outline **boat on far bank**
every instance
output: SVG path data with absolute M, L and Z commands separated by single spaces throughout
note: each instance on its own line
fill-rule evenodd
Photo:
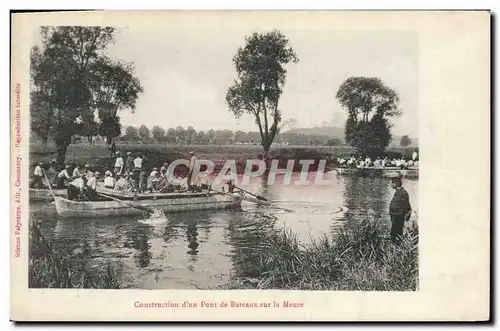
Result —
M 338 175 L 347 176 L 371 177 L 393 178 L 398 177 L 412 179 L 418 179 L 419 175 L 418 168 L 414 168 L 402 169 L 395 167 L 377 168 L 379 167 L 368 167 L 366 168 L 335 168 L 335 170 Z
M 70 200 L 62 196 L 56 196 L 55 201 L 56 210 L 59 215 L 65 217 L 79 217 L 83 218 L 138 215 L 142 215 L 145 212 L 133 206 L 141 207 L 162 209 L 165 212 L 170 212 L 232 208 L 240 206 L 243 198 L 242 194 L 233 194 L 210 191 L 199 192 L 165 193 L 143 193 L 135 194 L 132 192 L 121 192 L 101 187 L 98 187 L 98 192 L 114 198 L 97 201 L 88 201 Z

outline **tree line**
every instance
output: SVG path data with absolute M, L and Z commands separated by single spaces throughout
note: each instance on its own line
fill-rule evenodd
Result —
M 124 131 L 123 135 L 113 138 L 117 142 L 148 143 L 171 144 L 190 144 L 213 145 L 238 144 L 260 145 L 260 133 L 256 131 L 249 131 L 215 130 L 211 129 L 206 131 L 196 131 L 191 125 L 187 128 L 180 126 L 166 130 L 159 126 L 155 125 L 150 130 L 145 124 L 138 127 L 134 126 L 127 126 Z M 274 139 L 274 143 L 287 145 L 328 146 L 342 145 L 343 141 L 341 139 L 324 135 L 317 135 L 283 132 Z

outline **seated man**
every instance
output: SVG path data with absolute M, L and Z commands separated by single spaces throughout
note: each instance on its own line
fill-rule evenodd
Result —
M 35 167 L 33 175 L 33 179 L 31 183 L 31 187 L 33 188 L 40 189 L 43 187 L 44 171 L 42 167 L 43 165 L 43 163 L 41 162 Z
M 159 174 L 157 170 L 157 168 L 154 168 L 147 179 L 147 189 L 150 193 L 151 192 L 158 189 L 157 188 L 159 180 Z
M 71 182 L 70 183 L 67 189 L 67 195 L 69 200 L 78 200 L 82 198 L 82 196 L 84 189 L 85 183 L 83 178 L 83 174 L 81 174 L 81 176 L 76 178 Z
M 91 174 L 87 181 L 86 185 L 85 186 L 84 193 L 86 197 L 89 201 L 97 199 L 98 195 L 96 191 L 98 178 L 99 176 L 99 172 L 94 173 L 96 174 Z
M 105 188 L 113 189 L 115 186 L 115 180 L 112 175 L 111 170 L 110 172 L 109 170 L 105 172 L 104 185 Z
M 73 178 L 69 175 L 68 171 L 70 167 L 69 165 L 66 165 L 64 169 L 60 171 L 56 178 L 56 188 L 63 189 L 61 188 L 66 188 L 68 184 L 72 179 Z
M 125 176 L 118 176 L 118 179 L 115 185 L 115 190 L 124 191 L 126 192 L 133 191 L 134 188 L 133 183 L 133 179 L 132 179 L 130 174 L 126 174 Z

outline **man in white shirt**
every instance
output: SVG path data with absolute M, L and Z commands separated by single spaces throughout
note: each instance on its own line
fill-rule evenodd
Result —
M 72 181 L 70 183 L 67 189 L 67 193 L 68 199 L 73 200 L 79 199 L 81 196 L 84 190 L 85 185 L 83 177 L 83 173 L 81 176 L 76 178 Z
M 197 160 L 197 158 L 193 150 L 189 152 L 190 157 L 189 166 L 189 172 L 187 178 L 187 184 L 188 190 L 192 190 L 193 188 L 193 177 L 192 179 L 193 172 L 196 166 Z
M 416 150 L 415 149 L 412 155 L 412 159 L 414 162 L 418 160 L 417 159 L 418 155 Z
M 95 200 L 97 197 L 97 193 L 96 191 L 98 178 L 99 176 L 99 172 L 97 172 L 91 176 L 87 181 L 85 189 L 85 195 L 88 200 Z
M 113 189 L 115 186 L 115 180 L 112 175 L 111 171 L 107 170 L 109 171 L 106 171 L 104 181 L 104 185 L 106 188 Z
M 38 189 L 42 188 L 43 184 L 42 186 L 44 176 L 44 172 L 42 168 L 43 164 L 41 161 L 35 168 L 34 170 L 32 184 L 31 182 L 31 187 Z
M 91 171 L 89 164 L 86 164 L 85 167 L 85 176 L 87 180 L 93 176 L 94 176 L 94 172 Z
M 114 174 L 116 175 L 120 175 L 123 173 L 124 163 L 123 159 L 120 155 L 120 151 L 116 152 L 116 158 L 114 168 Z
M 70 176 L 68 171 L 70 167 L 71 166 L 67 165 L 66 164 L 65 169 L 61 170 L 57 176 L 57 180 L 56 187 L 59 188 L 66 188 L 67 184 L 70 180 L 72 180 L 71 176 Z
M 83 176 L 84 174 L 84 173 L 81 168 L 80 170 L 80 165 L 78 164 L 77 163 L 73 171 L 72 176 L 73 178 L 77 178 Z
M 159 174 L 156 167 L 151 172 L 147 180 L 147 190 L 151 192 L 155 189 L 157 188 L 157 184 L 159 180 Z
M 145 174 L 143 170 L 143 154 L 139 153 L 133 162 L 134 164 L 134 175 L 137 186 L 137 192 L 142 193 L 144 189 L 144 180 Z

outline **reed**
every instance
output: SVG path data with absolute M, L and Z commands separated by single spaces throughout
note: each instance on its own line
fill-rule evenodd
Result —
M 76 249 L 69 253 L 63 252 L 52 245 L 43 235 L 37 222 L 30 223 L 30 246 L 29 269 L 29 288 L 82 288 L 105 289 L 117 289 L 121 287 L 117 269 L 109 264 L 101 269 L 91 266 L 90 260 L 91 256 L 91 252 L 88 246 L 84 244 L 82 248 Z
M 259 275 L 259 278 L 240 276 L 229 283 L 219 287 L 221 289 L 240 289 L 247 288 L 270 289 L 327 290 L 366 291 L 415 291 L 418 287 L 418 225 L 416 220 L 412 220 L 406 225 L 404 238 L 399 246 L 394 245 L 388 237 L 387 225 L 376 219 L 368 219 L 364 222 L 349 221 L 335 234 L 323 236 L 306 245 L 300 244 L 295 234 L 285 229 L 270 235 L 267 239 L 268 245 L 260 247 L 260 257 L 253 266 L 253 270 L 247 270 L 248 274 Z

